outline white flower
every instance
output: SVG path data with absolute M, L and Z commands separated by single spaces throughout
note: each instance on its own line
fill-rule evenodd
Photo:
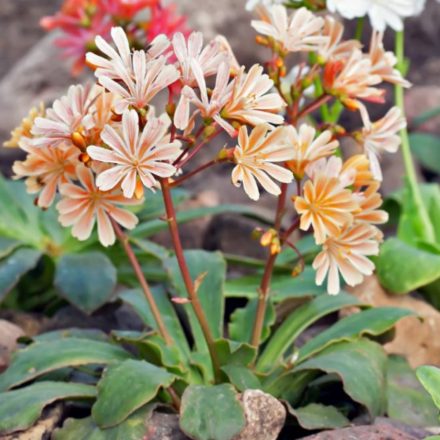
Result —
M 303 51 L 316 51 L 319 47 L 327 42 L 328 37 L 322 35 L 324 23 L 323 18 L 316 16 L 304 7 L 294 11 L 289 17 L 285 7 L 280 5 L 276 5 L 264 10 L 262 15 L 261 20 L 254 20 L 250 23 L 254 29 L 261 34 L 272 38 L 282 45 L 286 51 L 292 52 Z
M 332 12 L 338 12 L 344 17 L 350 19 L 357 17 L 362 17 L 368 14 L 371 24 L 374 29 L 382 32 L 388 26 L 397 31 L 403 30 L 403 19 L 412 16 L 419 14 L 423 8 L 425 0 L 327 0 L 327 7 Z

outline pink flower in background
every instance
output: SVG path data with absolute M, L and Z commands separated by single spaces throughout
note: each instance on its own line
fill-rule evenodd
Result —
M 127 229 L 133 229 L 138 222 L 137 217 L 132 213 L 117 206 L 120 205 L 131 205 L 139 203 L 139 201 L 127 199 L 118 191 L 105 192 L 101 191 L 96 187 L 92 171 L 81 165 L 77 167 L 76 173 L 80 184 L 67 183 L 60 186 L 60 192 L 62 196 L 62 200 L 56 205 L 59 212 L 59 221 L 65 227 L 72 226 L 72 235 L 82 241 L 90 237 L 96 222 L 98 227 L 98 237 L 103 246 L 108 246 L 114 244 L 116 237 L 111 221 L 113 220 L 122 226 Z
M 70 141 L 73 134 L 77 132 L 81 133 L 92 128 L 94 124 L 92 115 L 88 112 L 93 102 L 93 98 L 90 92 L 90 87 L 84 87 L 81 85 L 70 86 L 67 95 L 53 102 L 52 108 L 47 109 L 45 117 L 37 117 L 31 132 L 34 137 L 32 144 L 36 146 L 42 146 L 57 145 L 67 140 Z
M 99 8 L 106 12 L 106 13 L 118 18 L 119 19 L 131 20 L 137 14 L 144 9 L 149 8 L 155 7 L 161 0 L 98 0 Z
M 120 185 L 126 198 L 132 198 L 136 192 L 138 180 L 146 187 L 150 189 L 157 185 L 156 177 L 171 177 L 177 169 L 171 164 L 181 153 L 181 141 L 170 142 L 167 132 L 171 122 L 167 116 L 158 118 L 150 116 L 143 130 L 139 130 L 139 117 L 135 110 L 126 110 L 122 116 L 122 136 L 111 126 L 107 125 L 101 134 L 101 138 L 109 148 L 105 148 L 98 146 L 90 146 L 87 151 L 91 158 L 114 166 L 99 174 L 96 182 L 100 190 L 106 191 Z
M 186 36 L 190 33 L 190 29 L 187 26 L 187 18 L 184 16 L 180 16 L 177 12 L 177 6 L 174 4 L 169 4 L 166 6 L 162 6 L 158 1 L 156 6 L 151 9 L 151 17 L 148 23 L 145 24 L 146 35 L 149 42 L 154 40 L 159 34 L 164 34 L 170 38 L 176 33 L 179 32 Z

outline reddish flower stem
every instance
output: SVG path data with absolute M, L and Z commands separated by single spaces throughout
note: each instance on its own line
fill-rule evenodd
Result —
M 199 143 L 199 144 L 189 151 L 189 153 L 186 157 L 181 159 L 176 165 L 176 168 L 179 169 L 181 168 L 188 162 L 200 151 L 203 146 L 212 140 L 221 133 L 222 129 L 219 129 L 211 135 L 207 137 Z
M 226 161 L 226 159 L 214 159 L 204 164 L 192 171 L 177 179 L 176 179 L 169 184 L 170 188 L 172 188 L 180 185 L 188 179 L 201 172 L 213 166 L 222 162 Z
M 143 274 L 142 269 L 136 256 L 129 242 L 128 236 L 124 233 L 118 224 L 112 220 L 112 224 L 115 232 L 131 264 L 145 296 L 147 300 L 156 323 L 160 334 L 163 338 L 168 346 L 172 346 L 174 342 L 166 328 L 150 288 Z
M 267 301 L 269 296 L 270 286 L 273 271 L 278 253 L 269 253 L 259 290 L 258 304 L 257 307 L 256 316 L 253 329 L 251 343 L 255 347 L 259 348 L 262 331 L 267 305 Z M 278 233 L 280 232 L 282 220 L 285 208 L 287 196 L 287 184 L 283 183 L 281 186 L 281 192 L 278 198 L 277 210 L 276 212 L 274 228 Z
M 318 98 L 302 109 L 296 116 L 294 121 L 291 121 L 295 124 L 300 119 L 306 116 L 312 112 L 328 102 L 331 98 L 331 95 L 323 94 Z
M 205 314 L 197 294 L 195 286 L 190 274 L 184 254 L 177 223 L 175 210 L 171 195 L 170 187 L 170 183 L 168 179 L 162 179 L 161 182 L 162 191 L 170 233 L 172 240 L 175 253 L 180 270 L 187 292 L 190 301 L 201 328 L 205 338 L 210 354 L 216 380 L 219 380 L 221 375 L 219 359 L 214 344 L 214 339 Z

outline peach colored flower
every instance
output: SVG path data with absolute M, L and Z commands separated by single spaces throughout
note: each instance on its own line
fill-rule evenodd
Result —
M 364 56 L 360 50 L 355 49 L 347 59 L 341 60 L 329 61 L 326 65 L 324 71 L 324 86 L 326 91 L 331 94 L 339 97 L 346 106 L 352 109 L 360 109 L 361 105 L 358 100 L 363 99 L 370 101 L 381 102 L 383 101 L 384 90 L 379 89 L 375 86 L 382 82 L 381 75 L 371 73 L 372 66 L 370 59 Z
M 269 78 L 267 74 L 263 74 L 263 68 L 258 65 L 253 65 L 247 74 L 243 67 L 234 80 L 232 93 L 221 113 L 222 117 L 226 119 L 236 120 L 240 122 L 255 125 L 264 123 L 277 124 L 283 123 L 284 119 L 282 115 L 278 114 L 286 105 L 284 101 L 278 93 L 267 93 L 273 88 L 273 81 Z
M 321 45 L 326 43 L 327 37 L 323 36 L 322 32 L 324 21 L 321 17 L 318 17 L 304 7 L 293 12 L 289 18 L 285 6 L 279 5 L 275 5 L 268 8 L 262 8 L 262 20 L 254 20 L 250 23 L 254 29 L 261 34 L 272 38 L 277 42 L 282 45 L 283 50 L 287 52 L 310 51 L 316 51 Z
M 359 211 L 354 213 L 355 221 L 360 222 L 362 221 L 371 224 L 382 224 L 388 222 L 388 214 L 386 211 L 377 209 L 382 205 L 382 198 L 378 191 L 380 185 L 377 181 L 368 186 L 365 191 L 359 193 L 355 193 L 355 197 L 357 198 L 359 205 Z
M 108 164 L 113 164 L 112 167 L 100 173 L 95 181 L 100 190 L 107 191 L 114 188 L 120 184 L 125 197 L 132 198 L 135 193 L 139 198 L 140 194 L 136 191 L 138 179 L 146 187 L 150 189 L 157 185 L 156 177 L 170 177 L 175 173 L 176 169 L 171 163 L 179 156 L 181 144 L 178 140 L 170 143 L 167 131 L 170 125 L 169 117 L 156 118 L 150 115 L 143 130 L 139 130 L 139 116 L 135 110 L 126 110 L 122 116 L 122 131 L 121 135 L 110 125 L 105 126 L 101 136 L 102 140 L 108 148 L 97 146 L 88 147 L 87 152 L 92 159 Z
M 315 139 L 316 131 L 313 127 L 307 124 L 302 124 L 298 131 L 294 126 L 289 126 L 287 133 L 288 133 L 288 143 L 293 147 L 293 159 L 287 162 L 287 166 L 293 173 L 295 177 L 300 180 L 304 177 L 306 167 L 313 162 L 325 157 L 332 155 L 338 147 L 339 143 L 331 140 L 332 136 L 331 132 L 327 130 L 323 132 Z
M 360 49 L 362 46 L 358 40 L 343 40 L 344 25 L 333 17 L 329 15 L 325 17 L 324 29 L 323 27 L 322 35 L 327 36 L 327 40 L 321 45 L 319 47 L 317 52 L 321 62 L 331 59 L 335 60 L 344 59 L 348 57 L 354 49 Z
M 131 52 L 126 34 L 121 28 L 112 28 L 113 40 L 118 50 L 113 49 L 109 44 L 102 39 L 97 38 L 96 44 L 109 59 L 91 53 L 87 54 L 87 61 L 97 67 L 95 73 L 99 83 L 111 92 L 121 97 L 115 106 L 115 111 L 120 114 L 131 105 L 139 109 L 145 108 L 158 93 L 176 81 L 180 77 L 177 69 L 172 65 L 167 64 L 167 59 L 163 56 L 158 56 L 170 43 L 158 37 L 153 42 L 148 52 L 140 50 Z
M 32 138 L 31 130 L 34 124 L 36 118 L 45 116 L 45 107 L 42 102 L 38 107 L 34 107 L 30 110 L 28 115 L 24 118 L 19 126 L 14 129 L 11 133 L 11 138 L 7 141 L 3 143 L 3 146 L 9 148 L 14 148 L 19 147 L 19 144 L 22 137 L 28 138 Z
M 358 154 L 350 157 L 343 163 L 341 171 L 341 175 L 346 175 L 354 178 L 352 184 L 355 190 L 357 190 L 363 187 L 370 186 L 376 182 L 371 171 L 370 163 L 366 155 L 362 154 Z
M 16 179 L 26 177 L 26 185 L 29 193 L 40 193 L 38 199 L 38 207 L 45 208 L 51 206 L 55 198 L 56 192 L 60 185 L 65 183 L 75 178 L 75 168 L 78 163 L 79 150 L 70 144 L 62 144 L 57 146 L 39 147 L 33 146 L 28 138 L 22 138 L 19 147 L 28 153 L 24 161 L 16 161 L 13 166 L 13 170 Z
M 93 118 L 90 112 L 90 108 L 93 102 L 93 98 L 90 87 L 84 87 L 80 85 L 69 87 L 67 95 L 54 101 L 52 108 L 47 109 L 45 117 L 36 117 L 31 133 L 34 137 L 31 143 L 36 146 L 42 146 L 57 145 L 71 140 L 73 134 L 77 132 L 83 133 L 93 127 Z
M 389 51 L 385 51 L 383 43 L 383 33 L 379 32 L 373 32 L 370 45 L 369 58 L 372 65 L 371 70 L 371 74 L 379 75 L 383 81 L 400 85 L 404 87 L 410 87 L 411 83 L 404 78 L 403 78 L 401 74 L 395 67 L 397 63 L 397 59 L 393 52 Z
M 222 35 L 217 35 L 213 40 L 217 45 L 218 49 L 226 58 L 227 63 L 230 67 L 231 74 L 236 75 L 240 71 L 241 67 L 227 39 Z
M 323 244 L 327 238 L 338 235 L 344 226 L 349 225 L 353 222 L 353 211 L 359 208 L 350 190 L 344 188 L 343 185 L 338 177 L 329 176 L 324 173 L 316 173 L 312 180 L 308 180 L 305 184 L 303 190 L 303 197 L 299 196 L 295 198 L 295 209 L 301 215 L 300 224 L 300 229 L 306 231 L 312 225 L 316 244 Z
M 260 195 L 257 182 L 261 184 L 264 189 L 271 194 L 276 195 L 280 195 L 280 188 L 276 185 L 272 179 L 285 183 L 290 183 L 293 179 L 292 173 L 287 169 L 282 166 L 276 164 L 276 162 L 284 162 L 292 158 L 292 150 L 286 141 L 286 127 L 277 127 L 271 131 L 271 126 L 267 124 L 262 124 L 255 127 L 248 136 L 247 126 L 242 126 L 239 131 L 238 138 L 238 144 L 234 151 L 234 161 L 236 164 L 232 172 L 232 181 L 234 185 L 238 187 L 242 183 L 245 191 L 252 200 L 258 200 Z
M 203 37 L 201 32 L 192 32 L 186 41 L 184 35 L 179 32 L 173 36 L 172 43 L 175 55 L 178 61 L 177 64 L 178 70 L 180 71 L 182 84 L 192 86 L 197 85 L 198 81 L 191 67 L 195 64 L 200 67 L 204 77 L 210 76 L 216 73 L 220 65 L 228 59 L 225 54 L 224 50 L 220 50 L 220 46 L 215 40 L 203 48 Z
M 318 254 L 313 263 L 313 267 L 316 271 L 316 284 L 321 285 L 327 276 L 327 290 L 329 294 L 337 294 L 340 290 L 340 285 L 339 272 L 347 284 L 353 286 L 360 284 L 365 276 L 372 275 L 374 268 L 374 264 L 366 257 L 379 254 L 379 244 L 377 240 L 377 232 L 375 228 L 363 223 L 343 228 L 337 236 L 328 238 L 323 245 L 323 250 Z
M 113 220 L 127 229 L 133 229 L 139 221 L 134 214 L 119 207 L 116 205 L 132 205 L 140 202 L 139 201 L 127 199 L 118 191 L 104 192 L 99 190 L 95 184 L 93 174 L 91 170 L 81 165 L 78 167 L 76 172 L 80 185 L 69 183 L 61 184 L 60 191 L 63 199 L 56 205 L 59 212 L 59 221 L 64 227 L 68 227 L 72 226 L 72 235 L 79 240 L 83 241 L 89 238 L 96 222 L 98 227 L 98 236 L 100 241 L 103 246 L 108 246 L 114 244 L 115 240 L 115 233 L 110 220 Z
M 406 127 L 406 121 L 398 107 L 392 107 L 383 118 L 375 122 L 371 123 L 367 117 L 363 117 L 365 125 L 360 134 L 356 134 L 356 138 L 363 146 L 369 160 L 372 172 L 375 179 L 381 181 L 382 179 L 382 172 L 378 158 L 383 152 L 394 153 L 398 150 L 401 140 L 398 132 Z
M 229 76 L 229 66 L 225 63 L 220 64 L 216 78 L 215 86 L 209 94 L 202 69 L 196 60 L 192 60 L 191 67 L 198 86 L 200 98 L 191 87 L 185 86 L 181 93 L 181 97 L 175 111 L 174 122 L 177 128 L 182 129 L 186 129 L 192 120 L 199 114 L 205 119 L 211 118 L 226 130 L 231 136 L 235 134 L 235 129 L 220 116 L 220 112 L 231 95 L 231 88 L 228 84 Z M 190 104 L 196 105 L 197 110 L 190 118 Z

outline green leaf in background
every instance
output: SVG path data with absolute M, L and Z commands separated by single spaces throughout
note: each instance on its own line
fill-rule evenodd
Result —
M 192 279 L 195 282 L 198 278 L 201 283 L 198 289 L 198 296 L 208 321 L 212 334 L 215 339 L 222 337 L 223 329 L 224 307 L 224 300 L 223 293 L 226 274 L 226 263 L 220 252 L 210 252 L 198 250 L 190 250 L 185 252 L 185 256 L 190 272 Z M 186 298 L 187 294 L 185 286 L 178 266 L 177 259 L 174 257 L 165 260 L 164 264 L 169 274 L 178 296 Z M 207 351 L 206 343 L 200 326 L 190 304 L 183 307 L 188 314 L 195 341 L 199 351 Z
M 304 259 L 308 260 L 311 257 L 315 256 L 320 250 L 320 246 L 316 244 L 315 240 L 312 234 L 308 234 L 298 240 L 295 244 L 295 246 Z M 282 264 L 282 265 L 295 262 L 298 260 L 298 256 L 296 252 L 290 247 L 285 247 L 282 251 L 277 258 L 277 264 Z
M 205 207 L 192 209 L 185 211 L 178 212 L 176 218 L 178 224 L 186 223 L 203 217 L 222 214 L 239 214 L 269 224 L 274 220 L 269 220 L 265 215 L 255 210 L 255 207 L 247 205 L 224 204 L 211 207 Z M 168 225 L 165 220 L 157 219 L 153 219 L 142 223 L 131 232 L 131 236 L 136 237 L 147 238 L 162 231 L 168 230 Z
M 315 272 L 312 267 L 307 266 L 302 273 L 295 277 L 288 275 L 277 275 L 271 284 L 271 299 L 276 303 L 291 298 L 300 298 L 316 296 L 326 292 L 325 287 L 317 286 L 315 280 Z M 257 298 L 262 275 L 252 275 L 226 281 L 225 289 L 225 296 L 228 297 L 249 298 L 247 299 Z
M 330 346 L 308 360 L 294 368 L 294 372 L 303 372 L 309 370 L 318 370 L 323 371 L 329 374 L 333 373 L 340 377 L 345 391 L 353 400 L 365 406 L 373 419 L 378 416 L 384 413 L 386 402 L 385 392 L 386 388 L 385 381 L 387 357 L 382 347 L 378 344 L 365 338 L 354 342 L 343 342 Z
M 336 296 L 326 295 L 319 296 L 294 310 L 284 321 L 272 336 L 257 363 L 257 370 L 263 372 L 270 370 L 278 363 L 283 355 L 292 345 L 300 334 L 309 326 L 324 316 L 348 306 L 359 305 L 359 300 L 355 297 L 346 293 L 342 292 Z
M 430 394 L 436 406 L 440 411 L 440 368 L 432 366 L 420 366 L 416 371 L 417 376 L 420 381 L 424 387 Z
M 62 256 L 57 264 L 54 283 L 56 287 L 66 299 L 81 310 L 90 314 L 106 303 L 112 298 L 116 285 L 116 280 L 117 276 L 116 269 L 108 257 L 100 252 L 96 251 L 87 253 L 73 254 L 69 254 Z
M 430 396 L 422 386 L 418 380 L 415 372 L 404 358 L 399 356 L 389 356 L 387 362 L 387 415 L 391 418 L 402 422 L 412 426 L 426 427 L 427 426 L 434 426 L 438 424 L 438 412 Z
M 440 137 L 426 133 L 412 133 L 409 138 L 412 152 L 424 168 L 436 173 L 440 173 Z
M 96 423 L 102 428 L 107 428 L 117 425 L 125 420 L 129 416 L 137 410 L 154 399 L 161 388 L 168 388 L 173 382 L 176 377 L 167 372 L 164 368 L 160 368 L 144 361 L 134 360 L 129 359 L 115 366 L 109 366 L 98 384 L 98 397 L 92 409 L 92 416 Z
M 426 111 L 415 117 L 412 121 L 412 126 L 414 127 L 418 127 L 424 124 L 430 120 L 431 119 L 437 117 L 440 113 L 440 107 L 436 107 Z
M 41 251 L 27 248 L 20 248 L 10 255 L 0 261 L 0 301 L 15 287 L 20 280 L 21 277 L 31 270 L 35 268 L 42 255 Z
M 289 412 L 297 421 L 301 427 L 307 430 L 313 430 L 334 429 L 346 427 L 350 425 L 350 421 L 336 408 L 332 406 L 326 406 L 321 404 L 313 403 L 306 406 L 293 409 L 288 407 Z
M 382 285 L 391 292 L 404 294 L 426 285 L 440 278 L 440 255 L 422 250 L 405 243 L 397 238 L 388 238 L 382 246 L 380 254 L 376 261 L 376 273 Z
M 189 386 L 185 391 L 182 397 L 180 427 L 187 435 L 196 440 L 230 440 L 235 436 L 240 433 L 245 426 L 246 421 L 243 408 L 239 402 L 238 397 L 232 386 L 228 384 L 213 386 Z
M 53 440 L 135 440 L 146 439 L 149 429 L 146 420 L 151 411 L 151 406 L 147 406 L 137 411 L 116 427 L 105 429 L 101 429 L 97 426 L 92 417 L 77 419 L 68 419 L 64 422 L 63 427 L 55 431 L 53 435 Z
M 299 350 L 298 358 L 297 362 L 301 362 L 327 347 L 337 342 L 354 340 L 365 335 L 378 336 L 388 331 L 401 319 L 415 314 L 411 310 L 388 307 L 380 307 L 364 310 L 353 314 L 340 320 L 304 344 Z
M 258 300 L 256 298 L 248 301 L 247 305 L 243 308 L 237 308 L 230 317 L 229 330 L 229 335 L 232 340 L 243 342 L 251 342 L 253 328 L 258 304 Z M 268 300 L 261 337 L 261 343 L 265 341 L 270 335 L 270 328 L 275 322 L 276 317 L 275 310 L 272 302 Z
M 190 352 L 190 348 L 187 340 L 175 310 L 163 287 L 152 287 L 152 292 L 166 327 L 176 344 L 176 348 L 181 352 L 184 357 L 188 357 Z M 125 290 L 119 294 L 120 298 L 134 309 L 142 319 L 145 324 L 149 327 L 157 330 L 157 325 L 152 314 L 148 303 L 143 293 L 140 289 L 134 289 L 130 290 Z
M 15 353 L 9 368 L 0 376 L 0 391 L 8 389 L 25 383 L 46 373 L 66 367 L 95 364 L 101 364 L 105 365 L 125 360 L 131 357 L 129 353 L 120 347 L 109 343 L 89 339 L 71 338 L 67 338 L 48 342 L 37 342 Z
M 58 400 L 75 399 L 93 399 L 96 395 L 96 389 L 92 386 L 76 383 L 52 382 L 38 382 L 21 389 L 0 394 L 0 435 L 5 435 L 12 432 L 24 430 L 33 425 L 40 416 L 44 407 Z
M 2 259 L 6 257 L 22 245 L 23 244 L 19 241 L 14 239 L 12 239 L 5 237 L 0 237 L 0 259 Z

